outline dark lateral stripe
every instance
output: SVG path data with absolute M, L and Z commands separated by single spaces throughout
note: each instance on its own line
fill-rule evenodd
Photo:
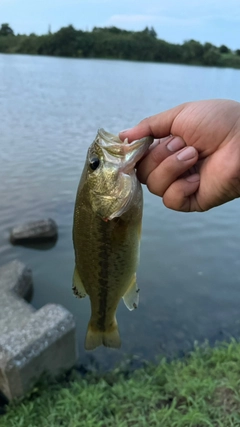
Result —
M 97 325 L 100 330 L 105 331 L 105 326 L 107 306 L 108 287 L 109 273 L 109 262 L 110 240 L 109 234 L 106 229 L 111 225 L 101 220 L 100 220 L 98 224 L 98 230 L 100 239 L 99 252 L 99 268 L 100 266 L 99 273 L 99 305 L 98 318 Z

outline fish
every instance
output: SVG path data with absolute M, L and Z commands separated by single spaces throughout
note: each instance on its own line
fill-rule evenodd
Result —
M 116 316 L 117 307 L 122 298 L 129 311 L 137 308 L 139 300 L 139 290 L 136 280 L 136 270 L 138 265 L 141 234 L 143 206 L 143 194 L 141 184 L 137 178 L 135 166 L 153 142 L 153 138 L 149 136 L 129 143 L 127 137 L 123 142 L 116 136 L 100 128 L 95 138 L 88 150 L 86 160 L 77 191 L 73 221 L 73 243 L 75 255 L 75 264 L 72 287 L 74 295 L 83 299 L 87 294 L 90 298 L 91 310 L 91 315 L 87 330 L 85 341 L 85 350 L 92 350 L 101 345 L 113 348 L 120 348 L 121 342 Z

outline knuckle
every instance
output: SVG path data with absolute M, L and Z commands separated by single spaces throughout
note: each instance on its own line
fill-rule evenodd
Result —
M 159 182 L 154 179 L 149 178 L 146 183 L 147 185 L 148 190 L 153 194 L 161 197 L 163 196 L 163 192 L 159 183 Z
M 140 125 L 149 125 L 149 120 L 150 116 L 149 116 L 147 117 L 146 117 L 139 122 Z
M 158 165 L 163 159 L 162 160 L 161 146 L 160 145 L 156 146 L 153 150 L 152 149 L 150 153 L 151 161 L 156 165 Z
M 147 117 L 140 121 L 138 125 L 140 127 L 143 129 L 145 134 L 151 136 L 149 135 L 153 135 L 153 134 L 150 122 L 151 120 L 151 116 Z
M 227 167 L 223 168 L 222 172 L 222 178 L 226 184 L 227 182 L 233 197 L 239 197 L 240 195 L 240 168 L 239 159 L 236 155 L 236 157 L 232 158 Z
M 187 210 L 186 201 L 183 191 L 179 190 L 177 194 L 170 188 L 164 195 L 163 198 L 163 202 L 166 207 L 173 210 L 180 211 L 185 211 Z

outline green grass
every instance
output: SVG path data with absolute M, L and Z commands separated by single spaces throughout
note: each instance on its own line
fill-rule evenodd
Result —
M 181 360 L 175 360 L 169 363 L 164 360 L 156 365 L 147 365 L 143 368 L 127 375 L 119 369 L 106 374 L 92 373 L 83 377 L 75 371 L 61 382 L 47 383 L 42 384 L 35 388 L 32 393 L 23 400 L 14 402 L 7 408 L 7 413 L 0 418 L 0 427 L 126 427 L 130 426 L 149 427 L 234 427 L 240 426 L 240 344 L 233 341 L 229 344 L 224 344 L 212 349 L 207 346 L 203 348 L 197 348 L 187 357 Z

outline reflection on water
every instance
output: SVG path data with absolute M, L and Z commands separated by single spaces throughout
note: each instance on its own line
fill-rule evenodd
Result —
M 94 138 L 99 126 L 115 133 L 134 124 L 144 117 L 187 100 L 220 97 L 240 100 L 239 70 L 193 67 L 175 65 L 136 63 L 120 61 L 82 60 L 8 55 L 0 55 L 0 198 L 1 202 L 0 229 L 0 264 L 18 258 L 32 267 L 35 287 L 33 302 L 36 309 L 49 302 L 62 304 L 73 313 L 77 321 L 80 359 L 85 360 L 83 343 L 90 312 L 88 299 L 79 301 L 72 296 L 71 285 L 74 259 L 71 236 L 73 210 L 77 186 L 88 146 Z M 138 272 L 138 283 L 141 290 L 139 310 L 129 313 L 122 302 L 117 315 L 122 341 L 121 351 L 100 348 L 92 354 L 101 366 L 110 366 L 124 354 L 134 354 L 141 358 L 153 358 L 158 354 L 182 353 L 190 348 L 195 340 L 204 341 L 207 337 L 211 342 L 233 335 L 239 336 L 240 326 L 240 265 L 239 200 L 203 214 L 184 214 L 166 210 L 160 199 L 143 190 L 145 198 L 141 260 Z M 15 224 L 46 217 L 53 217 L 59 225 L 59 238 L 54 247 L 13 246 L 9 245 L 9 231 Z
M 49 250 L 53 248 L 56 244 L 57 239 L 51 239 L 53 240 L 39 242 L 39 239 L 28 241 L 23 241 L 14 243 L 14 245 L 25 246 L 23 247 L 28 248 L 32 250 L 43 251 Z

